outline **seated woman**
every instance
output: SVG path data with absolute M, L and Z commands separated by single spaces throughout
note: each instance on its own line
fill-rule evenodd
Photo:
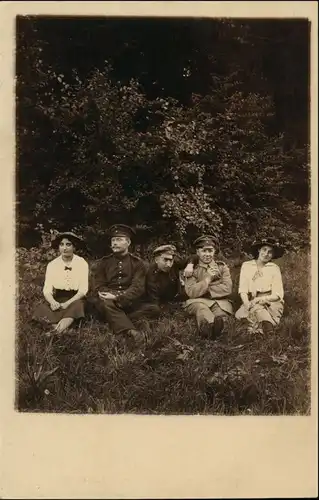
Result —
M 251 247 L 251 252 L 254 256 L 253 260 L 248 261 L 243 263 L 241 268 L 239 284 L 239 293 L 243 303 L 234 316 L 238 319 L 248 319 L 248 328 L 251 333 L 260 332 L 268 333 L 273 331 L 274 326 L 278 325 L 282 316 L 284 307 L 284 295 L 283 286 L 280 268 L 272 260 L 280 257 L 284 254 L 284 250 L 274 238 L 267 238 L 254 242 Z
M 46 271 L 43 293 L 47 303 L 40 304 L 36 309 L 32 319 L 49 323 L 56 324 L 48 334 L 55 333 L 61 333 L 67 329 L 75 320 L 84 317 L 84 304 L 83 299 L 86 295 L 88 291 L 89 269 L 88 264 L 85 259 L 79 256 L 74 253 L 75 247 L 83 243 L 81 239 L 71 232 L 65 232 L 57 235 L 51 244 L 54 249 L 59 249 L 60 255 L 48 264 Z

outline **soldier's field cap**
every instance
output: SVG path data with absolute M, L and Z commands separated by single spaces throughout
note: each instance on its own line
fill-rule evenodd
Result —
M 217 238 L 211 235 L 203 235 L 199 237 L 193 242 L 193 243 L 196 248 L 211 247 L 212 247 L 217 250 L 218 250 L 219 246 Z
M 130 227 L 126 225 L 121 224 L 118 224 L 111 226 L 108 231 L 111 238 L 114 237 L 127 237 L 131 239 L 135 234 L 135 231 Z
M 156 256 L 166 253 L 170 254 L 174 256 L 176 252 L 176 247 L 173 245 L 168 244 L 166 245 L 162 245 L 158 247 L 153 250 L 153 256 Z

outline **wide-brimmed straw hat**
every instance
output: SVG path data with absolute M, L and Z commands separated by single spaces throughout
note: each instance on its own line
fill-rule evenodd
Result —
M 266 245 L 272 247 L 273 249 L 273 259 L 277 259 L 283 256 L 285 249 L 279 242 L 279 241 L 274 238 L 270 237 L 268 238 L 262 238 L 254 240 L 249 249 L 251 254 L 253 254 L 255 258 L 256 257 L 258 256 L 258 251 L 259 251 L 261 247 Z
M 56 249 L 60 246 L 59 245 L 63 238 L 66 238 L 71 241 L 74 246 L 79 247 L 84 247 L 84 243 L 83 239 L 72 232 L 62 232 L 57 234 L 51 242 L 51 244 L 52 248 Z

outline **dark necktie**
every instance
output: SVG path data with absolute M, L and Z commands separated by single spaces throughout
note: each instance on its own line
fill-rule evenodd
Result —
M 68 270 L 70 271 L 73 269 L 71 267 L 65 266 L 64 270 Z

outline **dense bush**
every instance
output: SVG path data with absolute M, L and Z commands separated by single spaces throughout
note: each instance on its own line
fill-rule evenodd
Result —
M 210 231 L 220 235 L 223 247 L 234 252 L 241 251 L 247 240 L 262 232 L 277 233 L 294 249 L 308 243 L 308 214 L 304 195 L 309 181 L 307 146 L 288 148 L 285 136 L 274 129 L 274 99 L 266 89 L 261 75 L 255 74 L 249 81 L 243 72 L 245 55 L 252 57 L 252 47 L 246 27 L 222 21 L 214 27 L 218 35 L 215 48 L 216 62 L 207 63 L 207 81 L 200 93 L 195 78 L 195 68 L 189 67 L 182 80 L 188 89 L 187 101 L 163 93 L 156 96 L 146 92 L 142 73 L 134 78 L 123 77 L 118 79 L 111 62 L 100 62 L 83 76 L 75 65 L 66 72 L 59 71 L 62 61 L 50 59 L 46 34 L 37 32 L 37 23 L 25 23 L 18 34 L 17 87 L 18 195 L 19 243 L 23 245 L 29 232 L 41 225 L 37 233 L 53 229 L 76 229 L 84 234 L 95 253 L 104 253 L 106 228 L 114 222 L 123 221 L 138 227 L 137 244 L 145 245 L 157 239 L 170 237 L 184 246 L 199 232 Z M 241 52 L 241 59 L 236 62 L 231 51 L 223 52 L 227 40 L 231 40 Z M 200 52 L 194 47 L 188 52 L 193 65 L 202 64 Z M 177 51 L 176 58 L 186 58 Z M 258 80 L 260 91 L 255 91 Z

